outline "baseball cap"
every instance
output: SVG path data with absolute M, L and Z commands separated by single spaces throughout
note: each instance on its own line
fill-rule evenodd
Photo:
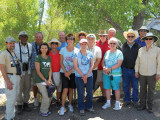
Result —
M 19 34 L 19 36 L 24 35 L 28 36 L 26 31 L 21 31 Z
M 15 42 L 15 39 L 14 38 L 9 36 L 9 38 L 8 36 L 5 40 L 5 42 Z

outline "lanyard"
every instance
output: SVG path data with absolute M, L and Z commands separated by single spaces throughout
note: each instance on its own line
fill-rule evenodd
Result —
M 14 64 L 17 64 L 14 59 L 13 55 L 11 53 L 8 49 L 6 49 L 10 54 L 13 60 Z M 16 54 L 13 52 L 16 57 L 17 58 Z
M 20 60 L 22 64 L 22 54 L 20 42 L 19 42 L 20 54 Z M 27 42 L 27 46 L 28 56 L 28 63 L 29 61 L 29 49 L 28 44 Z

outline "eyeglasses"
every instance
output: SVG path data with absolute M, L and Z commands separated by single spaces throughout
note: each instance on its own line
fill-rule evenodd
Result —
M 72 36 L 68 37 L 66 37 L 68 41 L 69 40 L 74 40 L 76 39 Z
M 153 40 L 153 38 L 147 38 L 144 40 Z
M 85 34 L 80 34 L 79 37 L 81 36 L 85 36 Z
M 53 44 L 58 45 L 58 43 L 57 42 L 53 42 L 50 44 L 52 44 L 55 45 Z
M 147 30 L 139 30 L 139 32 L 147 32 Z
M 105 35 L 100 35 L 100 37 L 105 37 Z
M 108 43 L 111 45 L 116 45 L 116 43 Z
M 127 36 L 127 38 L 134 38 L 136 36 Z

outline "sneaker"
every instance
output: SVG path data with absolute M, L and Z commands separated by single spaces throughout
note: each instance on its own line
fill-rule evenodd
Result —
M 86 109 L 87 111 L 93 113 L 91 114 L 95 114 L 96 113 L 94 109 L 92 108 L 88 109 Z
M 116 110 L 120 110 L 120 104 L 118 103 L 116 103 L 114 108 L 112 109 Z
M 68 107 L 70 112 L 74 112 L 73 107 L 74 106 L 70 105 Z
M 44 116 L 42 117 L 47 117 L 48 115 L 49 114 L 40 112 L 40 115 Z
M 130 105 L 130 102 L 124 102 L 123 105 L 123 107 L 128 107 L 126 106 Z
M 61 107 L 59 112 L 59 116 L 60 114 L 61 116 L 65 114 L 64 113 L 65 107 Z
M 84 110 L 80 110 L 80 115 L 83 116 L 85 115 L 85 111 Z
M 37 107 L 39 106 L 39 102 L 36 97 L 34 100 L 34 106 Z
M 102 109 L 106 109 L 112 106 L 110 105 L 112 104 L 109 104 L 106 102 L 102 107 Z

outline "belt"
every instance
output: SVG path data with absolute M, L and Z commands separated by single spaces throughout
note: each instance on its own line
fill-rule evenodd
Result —
M 11 75 L 15 75 L 13 74 L 18 75 L 17 73 L 7 73 L 7 74 Z
M 130 69 L 134 69 L 134 67 L 126 67 L 124 68 Z

